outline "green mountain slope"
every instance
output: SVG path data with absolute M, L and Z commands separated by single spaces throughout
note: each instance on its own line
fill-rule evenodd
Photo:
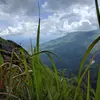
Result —
M 57 68 L 61 69 L 64 68 L 69 68 L 71 70 L 76 70 L 78 69 L 83 56 L 89 45 L 99 36 L 100 36 L 100 30 L 93 30 L 95 31 L 81 32 L 77 32 L 69 33 L 66 35 L 62 37 L 48 42 L 41 45 L 41 49 L 44 50 L 48 50 L 53 52 L 59 56 L 66 64 L 61 63 L 61 62 L 54 57 L 53 57 L 57 66 Z M 98 53 L 95 58 L 94 61 L 95 59 L 95 63 L 96 62 L 100 61 L 100 43 L 98 43 L 92 51 L 87 61 L 88 62 L 93 55 L 93 53 L 94 55 L 97 51 Z M 50 65 L 50 63 L 47 57 L 43 55 L 41 56 L 43 60 L 43 61 L 49 65 Z

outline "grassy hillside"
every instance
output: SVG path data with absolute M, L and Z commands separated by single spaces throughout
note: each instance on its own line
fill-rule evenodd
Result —
M 77 81 L 77 77 L 75 76 L 72 78 L 64 77 L 62 73 L 61 75 L 60 73 L 61 77 L 57 71 L 55 65 L 49 52 L 48 53 L 48 57 L 49 57 L 51 61 L 53 66 L 52 70 L 50 69 L 44 64 L 40 61 L 38 52 L 36 51 L 32 52 L 35 54 L 33 55 L 28 55 L 28 53 L 20 46 L 12 41 L 6 40 L 5 40 L 2 38 L 0 38 L 0 78 L 0 99 L 3 100 L 67 100 L 65 99 L 72 100 L 73 97 L 74 99 L 75 90 Z M 85 96 L 86 89 L 85 86 L 87 85 L 83 82 L 81 83 L 84 83 L 80 86 L 84 87 L 85 90 L 80 89 L 80 95 L 82 96 L 83 91 Z M 29 63 L 26 58 L 26 53 L 29 61 Z M 17 63 L 13 62 L 16 60 Z M 46 53 L 45 51 L 44 53 Z M 78 98 L 80 98 L 79 96 Z
M 37 35 L 36 44 L 36 45 L 33 51 L 33 48 L 31 44 L 32 55 L 28 55 L 26 59 L 26 51 L 20 46 L 10 41 L 6 41 L 2 39 L 0 40 L 3 43 L 0 48 L 1 49 L 0 51 L 5 52 L 5 49 L 7 49 L 6 54 L 9 54 L 10 51 L 9 60 L 9 62 L 4 62 L 4 59 L 3 54 L 0 54 L 0 100 L 100 100 L 100 62 L 97 66 L 98 74 L 96 89 L 93 89 L 90 84 L 91 84 L 91 76 L 92 78 L 91 72 L 91 68 L 92 60 L 93 62 L 95 55 L 94 57 L 93 55 L 88 64 L 84 67 L 85 62 L 88 56 L 95 45 L 100 42 L 100 38 L 99 34 L 96 39 L 92 41 L 93 36 L 93 34 L 91 39 L 91 37 L 90 33 L 86 36 L 86 34 L 79 34 L 75 33 L 76 38 L 73 38 L 73 36 L 69 37 L 72 38 L 74 42 L 71 42 L 69 39 L 67 43 L 68 47 L 70 47 L 69 43 L 70 43 L 74 44 L 73 49 L 66 48 L 65 43 L 61 44 L 58 46 L 54 45 L 56 50 L 65 52 L 66 50 L 71 52 L 76 48 L 76 52 L 75 49 L 73 54 L 75 54 L 78 49 L 79 54 L 83 53 L 80 51 L 85 49 L 86 49 L 85 45 L 87 46 L 88 41 L 85 42 L 86 44 L 80 44 L 78 40 L 82 43 L 87 36 L 90 41 L 91 43 L 88 47 L 82 59 L 79 69 L 78 75 L 73 75 L 73 78 L 66 77 L 64 76 L 65 70 L 62 71 L 62 73 L 59 73 L 56 68 L 56 65 L 52 57 L 52 55 L 58 57 L 56 58 L 60 58 L 52 52 L 48 51 L 40 51 L 40 18 L 39 18 Z M 52 69 L 49 69 L 46 64 L 44 64 L 40 58 L 40 54 L 43 54 L 41 53 L 45 53 L 48 57 L 52 65 Z M 100 21 L 100 15 L 97 0 L 95 0 L 97 12 L 98 20 L 99 23 Z M 14 63 L 13 60 L 15 60 L 15 57 L 17 58 L 16 61 L 20 62 L 18 63 Z M 78 45 L 78 47 L 84 47 L 80 50 L 75 46 Z M 97 48 L 94 52 L 99 50 Z M 75 56 L 77 60 L 77 55 L 73 55 Z M 63 54 L 64 57 L 67 54 Z M 17 52 L 16 49 L 15 49 L 17 46 Z M 75 42 L 77 41 L 77 44 Z M 71 71 L 70 74 L 72 74 Z M 100 22 L 99 25 L 100 27 Z M 58 47 L 60 46 L 61 48 Z
M 55 64 L 51 56 L 52 53 L 44 51 L 41 51 L 41 53 L 46 53 L 52 64 L 52 70 L 48 68 L 48 66 L 42 62 L 39 58 L 39 54 L 40 54 L 37 50 L 37 48 L 34 49 L 33 55 L 29 55 L 28 58 L 31 61 L 27 62 L 25 50 L 20 46 L 19 46 L 15 43 L 14 42 L 5 40 L 1 38 L 1 40 L 4 45 L 2 45 L 3 50 L 7 50 L 6 56 L 8 56 L 7 53 L 10 52 L 11 52 L 11 56 L 10 54 L 9 57 L 10 62 L 4 62 L 5 58 L 2 57 L 2 55 L 0 55 L 0 95 L 0 99 L 3 100 L 74 100 L 83 100 L 87 98 L 86 93 L 87 95 L 87 81 L 85 80 L 83 80 L 87 77 L 87 73 L 83 73 L 83 76 L 85 76 L 80 78 L 83 79 L 79 81 L 81 82 L 80 86 L 79 88 L 78 86 L 79 82 L 78 81 L 78 77 L 75 75 L 73 75 L 73 78 L 65 77 L 64 78 L 64 73 L 66 72 L 62 71 L 61 73 L 57 72 Z M 92 100 L 95 98 L 95 89 L 94 91 L 91 87 L 90 90 L 89 90 L 92 95 L 91 96 Z M 19 63 L 14 63 L 15 57 L 16 56 L 17 56 L 16 59 L 17 62 L 21 62 Z M 15 48 L 17 48 L 20 52 L 20 56 L 18 51 L 16 52 Z M 74 74 L 72 73 L 70 72 L 70 74 Z M 8 48 L 9 46 L 10 48 L 10 49 Z M 85 72 L 86 70 L 83 71 Z M 78 88 L 78 91 L 77 89 Z M 77 93 L 79 94 L 76 94 Z M 74 99 L 75 98 L 77 99 Z

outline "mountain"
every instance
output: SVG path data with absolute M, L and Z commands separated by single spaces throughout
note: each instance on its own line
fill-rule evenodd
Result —
M 53 58 L 55 62 L 57 68 L 59 69 L 68 68 L 70 70 L 78 70 L 78 69 L 80 65 L 80 61 L 81 63 L 82 58 L 88 47 L 99 35 L 100 37 L 100 30 L 98 30 L 100 29 L 86 32 L 75 32 L 69 33 L 66 35 L 57 39 L 47 42 L 43 44 L 41 44 L 41 50 L 48 50 L 54 53 L 61 58 L 64 62 L 64 63 L 59 60 L 55 57 L 53 55 Z M 89 62 L 92 56 L 96 53 L 97 53 L 93 63 L 96 63 L 100 61 L 100 41 L 93 49 L 89 56 L 87 60 L 87 64 Z M 42 54 L 41 55 L 41 59 L 42 59 L 44 63 L 49 64 L 47 65 L 51 66 L 51 63 L 49 59 L 46 55 Z

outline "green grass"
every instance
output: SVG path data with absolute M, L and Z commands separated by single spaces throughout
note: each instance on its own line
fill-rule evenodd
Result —
M 89 46 L 86 52 L 80 65 L 79 72 L 78 76 L 76 76 L 72 78 L 64 77 L 64 75 L 59 75 L 59 72 L 57 71 L 55 63 L 52 57 L 52 55 L 56 56 L 59 60 L 59 57 L 53 53 L 49 51 L 40 51 L 39 47 L 40 35 L 40 19 L 39 17 L 38 28 L 37 33 L 36 46 L 33 51 L 32 42 L 31 45 L 31 49 L 32 55 L 29 56 L 28 58 L 29 58 L 31 62 L 29 64 L 26 59 L 24 51 L 22 48 L 19 48 L 19 49 L 21 53 L 21 57 L 18 56 L 15 52 L 15 50 L 13 50 L 10 63 L 8 62 L 4 63 L 3 60 L 2 56 L 0 54 L 0 100 L 100 100 L 100 85 L 99 87 L 100 81 L 100 64 L 99 67 L 98 76 L 96 92 L 90 85 L 91 81 L 90 80 L 91 77 L 90 72 L 90 65 L 94 57 L 90 60 L 90 62 L 87 66 L 85 70 L 83 72 L 83 67 L 87 57 L 94 46 L 99 42 L 100 38 L 100 36 Z M 41 61 L 40 56 L 41 53 L 46 53 L 49 58 L 51 62 L 52 66 L 52 70 L 50 69 Z M 96 6 L 97 16 L 99 25 L 100 27 L 100 15 L 99 11 L 98 4 L 97 0 L 95 0 Z M 18 65 L 13 65 L 13 60 L 14 56 L 16 56 L 20 62 L 20 64 Z M 87 80 L 85 83 L 83 80 L 86 76 Z M 39 14 L 40 16 L 40 11 Z

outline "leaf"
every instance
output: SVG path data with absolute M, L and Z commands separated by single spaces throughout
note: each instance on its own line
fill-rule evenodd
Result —
M 95 3 L 97 16 L 99 26 L 100 28 L 100 15 L 98 3 L 98 0 L 95 0 Z
M 98 38 L 94 40 L 90 46 L 88 48 L 86 52 L 83 57 L 82 61 L 80 65 L 78 76 L 78 80 L 79 79 L 81 75 L 82 69 L 86 60 L 86 59 L 94 46 L 99 42 L 100 38 L 100 35 Z
M 87 93 L 87 100 L 90 100 L 90 70 L 88 70 L 88 80 Z
M 100 63 L 99 65 L 99 69 L 98 73 L 97 86 L 96 91 L 95 100 L 100 100 Z
M 0 56 L 0 66 L 4 63 L 1 53 Z M 2 67 L 0 67 L 0 80 L 2 80 Z
M 81 82 L 82 84 L 82 81 L 86 74 L 89 69 L 89 67 L 88 65 L 82 75 L 78 81 L 78 85 L 77 85 L 74 97 L 74 100 L 77 100 L 77 97 L 79 93 Z
M 58 74 L 55 63 L 53 59 L 50 54 L 47 54 L 52 64 L 55 75 L 56 81 L 57 90 L 59 93 L 60 88 L 59 88 L 58 75 Z
M 49 99 L 52 100 L 53 100 L 50 92 L 49 88 L 47 87 Z
M 37 37 L 36 42 L 37 40 L 36 45 L 36 52 L 38 53 L 40 51 L 39 48 L 40 36 L 40 19 L 39 17 L 38 28 L 37 33 Z

